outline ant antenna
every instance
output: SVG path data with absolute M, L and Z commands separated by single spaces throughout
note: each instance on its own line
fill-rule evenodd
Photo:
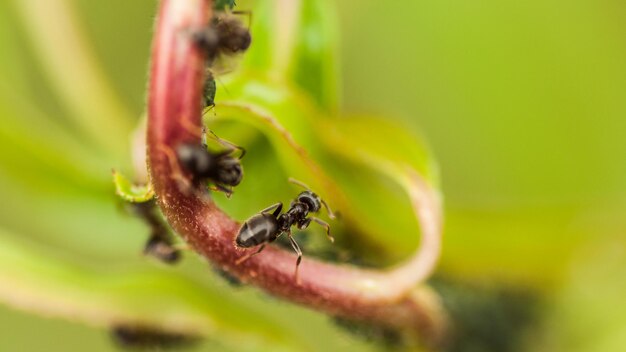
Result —
M 248 18 L 248 30 L 251 26 L 253 12 L 249 10 L 239 10 L 235 11 L 232 11 L 232 14 L 237 15 L 247 16 Z
M 323 206 L 326 210 L 330 219 L 334 219 L 333 220 L 337 218 L 338 214 L 334 213 L 328 205 L 323 199 L 320 199 L 320 201 Z
M 232 98 L 232 95 L 225 84 L 222 81 L 219 77 L 215 77 L 215 80 L 220 84 L 221 88 L 223 88 L 227 95 L 231 98 Z M 226 74 L 232 72 L 232 70 L 228 72 L 223 73 Z
M 205 130 L 209 132 L 210 132 L 215 140 L 222 145 L 227 147 L 231 149 L 232 150 L 239 150 L 242 154 L 237 158 L 241 160 L 244 157 L 246 153 L 246 149 L 231 142 L 221 138 L 215 134 L 215 132 L 209 129 Z M 207 134 L 205 132 L 205 139 Z
M 294 178 L 290 177 L 288 178 L 288 182 L 289 182 L 293 184 L 297 185 L 307 190 L 311 191 L 311 189 L 309 186 L 302 182 Z

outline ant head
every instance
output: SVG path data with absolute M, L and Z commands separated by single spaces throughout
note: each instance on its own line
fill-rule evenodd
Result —
M 192 34 L 192 38 L 194 42 L 210 54 L 210 60 L 212 60 L 214 53 L 217 49 L 219 44 L 219 35 L 214 28 L 209 27 L 204 30 L 196 32 Z
M 181 144 L 177 149 L 177 155 L 180 163 L 184 168 L 195 176 L 202 176 L 209 173 L 213 166 L 213 157 L 202 144 L 196 144 L 188 143 L 186 144 Z
M 239 53 L 248 49 L 251 43 L 251 36 L 249 30 L 243 25 L 239 19 L 234 16 L 227 16 L 220 18 L 216 24 L 216 31 L 219 38 L 219 46 L 225 50 L 232 53 Z
M 243 171 L 239 160 L 231 157 L 226 157 L 221 159 L 220 158 L 219 166 L 217 172 L 216 178 L 219 182 L 229 186 L 236 186 L 242 181 L 243 175 Z
M 319 211 L 321 206 L 321 202 L 319 196 L 311 191 L 307 190 L 300 193 L 297 198 L 297 201 L 303 203 L 307 205 L 309 209 L 309 212 L 317 212 Z

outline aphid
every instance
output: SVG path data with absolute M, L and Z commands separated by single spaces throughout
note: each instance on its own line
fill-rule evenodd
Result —
M 192 143 L 187 143 L 179 145 L 176 152 L 179 161 L 183 168 L 191 174 L 192 178 L 192 183 L 196 186 L 206 181 L 211 181 L 214 185 L 214 189 L 225 192 L 229 198 L 232 194 L 232 187 L 237 186 L 241 181 L 243 177 L 243 171 L 240 161 L 245 154 L 245 149 L 220 138 L 211 132 L 218 142 L 228 148 L 222 151 L 216 152 L 209 151 L 205 143 L 196 144 Z M 234 155 L 236 151 L 241 151 L 239 156 Z
M 215 105 L 215 98 L 217 89 L 216 85 L 216 81 L 213 76 L 211 72 L 208 72 L 203 85 L 203 95 L 202 93 L 203 100 L 202 105 L 203 103 L 203 108 L 213 108 Z
M 181 259 L 180 251 L 175 247 L 172 235 L 168 227 L 156 212 L 156 208 L 154 200 L 143 203 L 132 203 L 132 211 L 144 221 L 151 228 L 151 234 L 146 243 L 143 251 L 144 255 L 151 256 L 167 264 L 174 264 Z
M 236 238 L 236 245 L 243 248 L 249 248 L 261 245 L 257 251 L 238 260 L 237 265 L 262 251 L 268 243 L 275 241 L 281 234 L 287 234 L 292 247 L 298 256 L 294 275 L 298 281 L 298 270 L 302 257 L 302 253 L 297 243 L 292 236 L 291 227 L 295 225 L 301 230 L 307 228 L 312 221 L 324 227 L 328 238 L 331 242 L 335 242 L 330 233 L 330 225 L 322 220 L 309 215 L 311 213 L 318 213 L 323 205 L 332 220 L 335 216 L 326 203 L 306 185 L 293 179 L 289 179 L 289 181 L 306 189 L 300 193 L 292 203 L 287 211 L 281 214 L 283 204 L 279 202 L 265 209 L 248 219 L 241 227 Z
M 118 325 L 111 328 L 111 337 L 119 346 L 127 348 L 150 349 L 169 349 L 179 347 L 188 346 L 198 342 L 198 338 L 194 336 L 186 335 L 179 333 L 166 332 L 152 327 L 129 326 L 125 325 Z
M 251 36 L 248 29 L 234 14 L 244 14 L 247 12 L 233 12 L 231 13 L 225 13 L 215 16 L 210 25 L 202 30 L 192 33 L 192 38 L 197 45 L 204 50 L 207 55 L 207 63 L 210 67 L 214 61 L 220 54 L 231 55 L 241 53 L 248 49 L 251 43 Z
M 223 11 L 227 9 L 228 9 L 232 10 L 236 5 L 236 1 L 234 0 L 215 0 L 213 6 L 214 10 L 219 11 Z

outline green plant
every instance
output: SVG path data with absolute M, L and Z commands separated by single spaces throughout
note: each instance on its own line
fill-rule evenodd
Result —
M 223 270 L 279 296 L 339 316 L 386 325 L 420 337 L 421 342 L 437 341 L 445 320 L 435 293 L 421 283 L 429 276 L 438 257 L 441 215 L 436 170 L 425 146 L 412 134 L 384 119 L 367 116 L 337 117 L 337 79 L 334 29 L 325 15 L 332 12 L 322 1 L 265 1 L 255 13 L 254 44 L 235 74 L 222 82 L 227 89 L 218 89 L 216 110 L 205 115 L 205 123 L 232 139 L 253 146 L 246 162 L 247 177 L 231 202 L 217 197 L 216 202 L 236 218 L 242 219 L 278 197 L 288 200 L 293 192 L 284 186 L 287 175 L 305 180 L 341 211 L 344 222 L 338 244 L 349 251 L 355 260 L 382 265 L 409 256 L 403 263 L 390 270 L 359 269 L 305 259 L 300 286 L 292 278 L 293 256 L 275 248 L 241 266 L 232 265 L 237 257 L 231 239 L 238 226 L 214 205 L 183 194 L 172 181 L 169 161 L 157 147 L 195 138 L 181 122 L 199 127 L 202 57 L 179 27 L 199 27 L 209 19 L 208 1 L 199 0 L 163 0 L 154 45 L 148 115 L 148 155 L 154 189 L 163 212 L 177 232 L 201 254 Z M 66 66 L 50 67 L 60 86 L 66 86 L 67 104 L 74 107 L 75 127 L 91 139 L 86 147 L 59 127 L 51 137 L 42 117 L 28 140 L 16 137 L 30 126 L 14 121 L 16 129 L 2 131 L 9 142 L 16 143 L 29 158 L 26 165 L 36 183 L 43 174 L 51 185 L 34 192 L 24 175 L 24 163 L 13 166 L 22 181 L 15 213 L 31 211 L 32 204 L 54 203 L 61 197 L 66 200 L 61 213 L 42 211 L 42 224 L 27 224 L 4 232 L 0 254 L 1 274 L 5 283 L 1 292 L 5 301 L 31 311 L 67 317 L 106 327 L 122 324 L 146 326 L 178 333 L 209 336 L 241 348 L 237 337 L 245 336 L 250 347 L 258 343 L 294 349 L 313 348 L 295 334 L 285 331 L 285 315 L 298 314 L 299 321 L 311 314 L 294 307 L 286 308 L 265 302 L 251 290 L 235 292 L 208 273 L 202 261 L 192 258 L 185 268 L 166 268 L 134 258 L 142 240 L 140 224 L 113 212 L 103 169 L 116 164 L 140 180 L 145 173 L 142 162 L 121 164 L 129 147 L 124 141 L 131 132 L 130 124 L 113 99 L 102 99 L 109 109 L 103 112 L 88 106 L 91 100 L 109 96 L 98 82 L 81 97 L 72 97 L 76 89 L 63 74 Z M 45 22 L 45 8 L 23 6 L 23 10 Z M 127 195 L 131 185 L 116 174 L 120 193 Z M 42 241 L 23 240 L 17 233 L 39 233 Z M 38 242 L 73 253 L 67 257 L 41 246 Z M 420 232 L 423 236 L 419 250 L 411 256 Z M 42 50 L 53 57 L 54 51 L 40 42 Z M 280 5 L 284 12 L 279 19 L 273 10 Z M 142 143 L 133 147 L 141 155 Z M 63 39 L 70 46 L 73 37 Z M 388 135 L 395 136 L 391 146 Z

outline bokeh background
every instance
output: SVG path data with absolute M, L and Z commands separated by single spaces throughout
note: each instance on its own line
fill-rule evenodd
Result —
M 626 3 L 615 0 L 583 1 L 546 0 L 514 1 L 413 1 L 336 0 L 340 36 L 342 111 L 377 113 L 403 121 L 426 137 L 440 166 L 446 213 L 443 257 L 434 284 L 445 292 L 454 283 L 451 302 L 474 302 L 457 318 L 468 322 L 467 339 L 460 351 L 617 351 L 626 349 L 626 175 Z M 15 185 L 15 178 L 45 190 L 51 186 L 32 174 L 46 171 L 24 166 L 21 176 L 8 169 L 22 162 L 17 137 L 6 137 L 14 122 L 37 123 L 30 116 L 52 116 L 62 125 L 70 113 L 58 100 L 55 91 L 63 88 L 54 84 L 27 29 L 29 25 L 13 0 L 0 2 L 0 115 L 5 141 L 2 146 L 0 223 L 4 229 L 33 234 L 34 240 L 42 236 L 41 222 L 56 233 L 73 217 L 102 226 L 96 232 L 107 233 L 97 214 L 81 214 L 83 188 L 59 189 L 39 204 L 29 204 Z M 149 50 L 156 0 L 60 1 L 74 8 L 98 71 L 130 117 L 138 118 L 143 112 Z M 28 351 L 53 350 L 116 351 L 104 330 L 20 313 L 4 306 L 0 307 L 0 350 Z M 321 332 L 311 337 L 342 334 L 325 325 L 322 317 L 312 317 Z M 90 205 L 108 215 L 117 210 L 97 202 Z M 50 44 L 64 51 L 63 38 L 50 38 Z M 63 18 L 55 18 L 51 12 L 46 25 L 62 25 Z M 140 228 L 131 219 L 120 220 L 132 229 Z M 240 8 L 253 8 L 254 1 L 240 1 Z M 70 226 L 79 238 L 80 225 Z M 62 242 L 62 234 L 46 244 Z M 68 76 L 75 62 L 68 58 Z M 68 133 L 80 140 L 80 130 Z M 102 250 L 113 253 L 115 244 Z M 66 202 L 52 205 L 55 197 Z M 38 215 L 50 209 L 53 215 Z M 94 191 L 84 184 L 85 193 Z

